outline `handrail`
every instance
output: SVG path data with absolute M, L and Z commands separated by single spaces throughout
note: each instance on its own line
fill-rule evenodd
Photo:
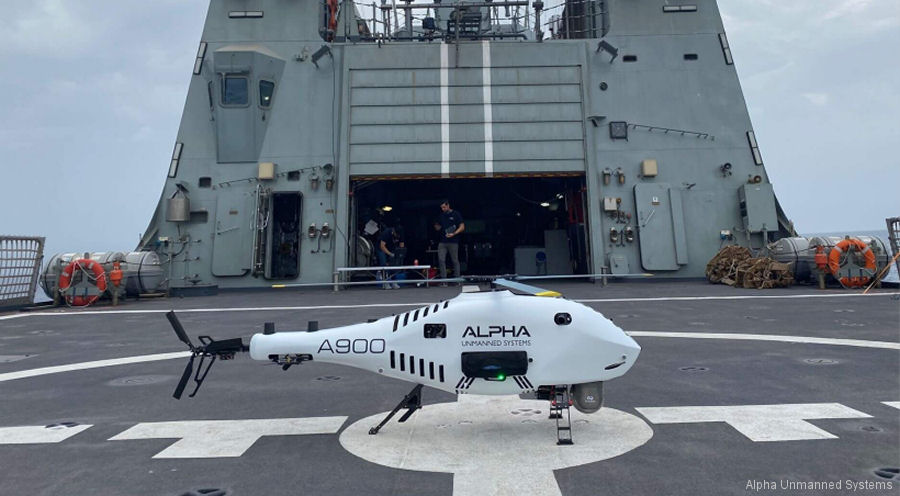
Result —
M 33 304 L 36 287 L 43 259 L 45 237 L 0 236 L 0 308 L 20 307 Z

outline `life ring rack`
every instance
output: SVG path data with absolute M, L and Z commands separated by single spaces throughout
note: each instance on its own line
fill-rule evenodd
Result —
M 847 238 L 837 243 L 828 255 L 828 268 L 832 275 L 845 287 L 850 288 L 863 287 L 869 282 L 877 270 L 876 259 L 875 255 L 870 246 L 861 240 L 854 238 Z M 861 268 L 872 275 L 862 275 L 862 269 L 859 276 L 847 275 L 841 275 L 841 270 L 847 263 L 846 256 L 850 254 L 854 250 L 860 253 L 864 260 L 864 264 Z
M 58 291 L 65 295 L 66 303 L 72 306 L 88 306 L 94 303 L 107 289 L 107 278 L 105 270 L 101 264 L 93 260 L 81 258 L 82 259 L 73 259 L 63 270 L 60 274 L 58 282 Z M 82 271 L 87 279 L 96 285 L 98 292 L 97 294 L 90 294 L 77 295 L 69 291 L 72 287 L 72 282 L 77 270 Z

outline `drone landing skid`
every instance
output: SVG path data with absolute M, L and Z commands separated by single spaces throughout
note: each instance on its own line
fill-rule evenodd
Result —
M 570 408 L 572 404 L 567 387 L 560 388 L 551 388 L 551 405 L 549 419 L 555 419 L 556 421 L 558 439 L 557 445 L 573 445 Z
M 416 410 L 421 409 L 421 391 L 423 386 L 421 384 L 417 384 L 401 401 L 377 426 L 370 428 L 369 433 L 371 435 L 377 434 L 384 425 L 400 410 L 407 407 L 407 411 L 399 420 L 400 423 L 405 422 Z

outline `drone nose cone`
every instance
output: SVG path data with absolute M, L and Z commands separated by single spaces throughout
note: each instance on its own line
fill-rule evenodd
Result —
M 621 347 L 625 350 L 630 350 L 635 352 L 639 352 L 641 348 L 639 344 L 632 338 L 621 328 L 617 326 L 612 322 L 607 320 L 606 332 L 603 333 L 604 339 Z
M 605 369 L 614 377 L 620 376 L 629 370 L 635 363 L 641 351 L 641 346 L 630 336 L 623 330 L 608 320 L 609 324 L 608 332 L 604 334 L 605 348 L 609 363 Z
M 635 353 L 635 355 L 639 354 L 641 350 L 641 346 L 630 336 L 626 334 L 625 335 L 627 339 L 626 347 L 630 350 Z M 624 335 L 624 330 L 623 333 Z

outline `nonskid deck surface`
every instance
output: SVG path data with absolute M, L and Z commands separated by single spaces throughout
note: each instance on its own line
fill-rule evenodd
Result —
M 606 384 L 604 410 L 590 417 L 573 412 L 575 446 L 555 446 L 556 430 L 545 403 L 513 397 L 459 397 L 425 388 L 424 408 L 403 425 L 391 421 L 376 437 L 365 434 L 413 385 L 346 367 L 311 362 L 287 371 L 239 356 L 234 362 L 217 364 L 196 398 L 176 401 L 170 397 L 186 360 L 163 355 L 152 360 L 99 367 L 84 363 L 184 351 L 162 314 L 174 307 L 191 336 L 247 337 L 272 320 L 279 330 L 305 329 L 307 320 L 318 320 L 322 328 L 364 321 L 456 295 L 459 288 L 379 290 L 225 293 L 216 297 L 144 301 L 113 308 L 0 315 L 0 494 L 130 494 L 175 495 L 198 489 L 225 489 L 230 494 L 520 494 L 731 494 L 789 488 L 805 494 L 834 492 L 897 493 L 900 479 L 885 479 L 900 462 L 900 304 L 890 289 L 871 295 L 803 288 L 763 292 L 692 283 L 553 284 L 553 288 L 604 313 L 641 343 L 643 352 L 631 372 Z

